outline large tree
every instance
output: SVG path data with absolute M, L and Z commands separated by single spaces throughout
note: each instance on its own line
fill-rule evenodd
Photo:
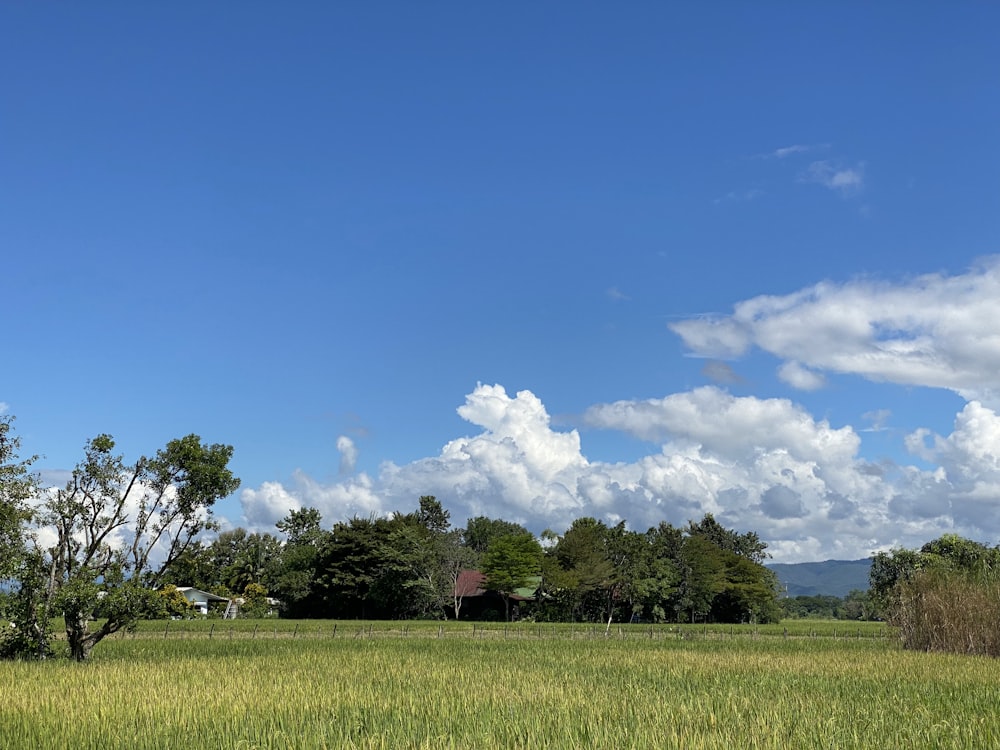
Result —
M 29 502 L 38 492 L 38 478 L 30 469 L 35 457 L 20 458 L 20 438 L 13 432 L 13 416 L 0 414 L 0 586 L 4 591 L 0 593 L 0 619 L 9 620 L 13 627 L 0 627 L 0 656 L 43 657 L 48 653 L 50 628 L 43 609 L 44 589 L 40 556 L 30 543 L 29 525 L 33 515 Z
M 489 588 L 500 593 L 504 601 L 506 619 L 510 621 L 510 597 L 520 588 L 527 587 L 541 571 L 542 549 L 535 537 L 529 533 L 516 533 L 494 538 L 481 559 L 481 571 L 486 578 Z
M 204 445 L 196 434 L 171 441 L 154 455 L 128 464 L 115 451 L 115 441 L 108 435 L 100 435 L 86 443 L 84 460 L 74 469 L 71 480 L 47 501 L 45 521 L 56 529 L 58 543 L 49 551 L 48 601 L 53 611 L 63 615 L 70 655 L 79 662 L 87 659 L 93 646 L 108 635 L 133 624 L 146 608 L 151 590 L 163 583 L 166 572 L 204 530 L 212 528 L 212 505 L 238 488 L 240 482 L 227 467 L 233 451 L 231 445 Z M 94 631 L 89 627 L 98 610 L 104 619 Z
M 37 478 L 29 469 L 36 457 L 22 459 L 19 454 L 20 438 L 13 432 L 13 416 L 0 414 L 0 581 L 9 578 L 15 574 L 22 560 L 25 549 L 25 529 L 31 514 L 28 501 L 37 492 Z

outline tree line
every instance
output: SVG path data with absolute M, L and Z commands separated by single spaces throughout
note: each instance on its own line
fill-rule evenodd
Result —
M 238 592 L 249 583 L 259 584 L 281 602 L 281 615 L 296 618 L 382 619 L 468 617 L 467 594 L 459 584 L 463 571 L 479 571 L 485 590 L 496 595 L 499 608 L 494 616 L 511 617 L 511 600 L 519 590 L 529 589 L 531 601 L 520 600 L 519 615 L 541 621 L 695 621 L 741 622 L 774 620 L 778 615 L 776 579 L 762 563 L 766 547 L 753 532 L 742 534 L 725 528 L 709 515 L 680 529 L 664 522 L 644 532 L 629 530 L 624 522 L 612 526 L 593 518 L 579 518 L 561 535 L 547 530 L 539 540 L 524 527 L 510 521 L 480 517 L 469 519 L 464 527 L 452 528 L 449 513 L 434 496 L 423 496 L 414 511 L 378 517 L 355 517 L 323 530 L 319 511 L 310 508 L 292 511 L 276 525 L 285 538 L 238 529 L 221 533 L 215 540 L 189 549 L 173 566 L 174 579 L 214 592 Z
M 232 446 L 203 443 L 197 434 L 173 440 L 154 454 L 126 462 L 109 434 L 87 441 L 83 456 L 64 488 L 43 490 L 31 468 L 36 457 L 21 458 L 12 416 L 0 415 L 0 612 L 14 626 L 0 631 L 0 656 L 43 657 L 53 652 L 50 621 L 62 617 L 70 656 L 82 662 L 102 639 L 145 618 L 184 611 L 174 586 L 193 586 L 226 596 L 240 595 L 252 612 L 270 597 L 278 599 L 282 616 L 302 618 L 468 618 L 470 597 L 486 594 L 496 598 L 496 617 L 531 617 L 540 621 L 770 621 L 779 617 L 776 578 L 763 564 L 767 548 L 754 533 L 726 529 L 710 515 L 679 529 L 664 522 L 643 532 L 589 518 L 576 519 L 562 535 L 546 530 L 539 539 L 518 523 L 484 517 L 471 518 L 464 526 L 452 527 L 449 514 L 433 496 L 420 497 L 414 511 L 337 522 L 325 530 L 316 508 L 293 510 L 276 525 L 281 536 L 235 529 L 205 540 L 207 533 L 219 530 L 211 514 L 214 503 L 238 489 L 239 479 L 229 470 Z M 478 577 L 472 590 L 459 583 L 472 572 Z

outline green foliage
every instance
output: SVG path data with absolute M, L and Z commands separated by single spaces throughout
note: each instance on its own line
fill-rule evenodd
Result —
M 144 619 L 188 618 L 194 616 L 194 609 L 191 603 L 173 584 L 167 584 L 156 591 L 156 596 L 150 598 L 150 609 L 144 614 Z
M 494 539 L 500 537 L 515 534 L 524 534 L 528 533 L 524 527 L 515 523 L 498 519 L 491 519 L 484 516 L 478 516 L 468 520 L 464 534 L 465 544 L 478 554 L 484 554 Z
M 523 533 L 516 533 L 494 537 L 483 556 L 479 567 L 486 579 L 487 586 L 503 596 L 506 620 L 510 620 L 510 598 L 517 589 L 525 588 L 542 572 L 542 548 L 531 534 Z
M 244 589 L 241 598 L 244 600 L 240 606 L 240 613 L 242 617 L 254 619 L 259 619 L 268 615 L 270 608 L 267 589 L 259 583 L 248 583 Z
M 876 611 L 868 591 L 854 590 L 843 598 L 829 595 L 821 595 L 786 597 L 780 600 L 782 617 L 798 619 L 833 619 L 859 621 L 876 619 Z
M 75 660 L 86 660 L 94 645 L 110 634 L 131 627 L 140 616 L 156 604 L 152 590 L 164 582 L 165 575 L 192 545 L 195 536 L 212 527 L 211 506 L 238 487 L 239 482 L 226 467 L 233 451 L 229 446 L 203 445 L 196 434 L 171 441 L 152 458 L 140 458 L 133 464 L 126 464 L 123 457 L 114 453 L 115 441 L 106 433 L 89 441 L 69 483 L 48 500 L 44 520 L 56 528 L 58 542 L 48 553 L 50 571 L 47 603 L 53 613 L 63 614 L 70 653 Z M 104 620 L 92 631 L 89 624 L 99 614 Z M 112 543 L 118 535 L 127 539 L 123 545 Z
M 924 650 L 937 650 L 1000 656 L 1000 550 L 949 533 L 926 544 L 919 551 L 900 549 L 874 556 L 871 574 L 871 593 L 883 616 L 899 629 L 905 647 Z
M 682 530 L 663 523 L 642 534 L 628 530 L 623 522 L 611 527 L 591 518 L 578 519 L 561 538 L 547 533 L 551 543 L 544 565 L 544 598 L 538 609 L 538 616 L 544 620 L 609 621 L 640 620 L 658 622 L 673 619 L 682 621 L 765 622 L 775 620 L 779 614 L 776 599 L 776 579 L 761 563 L 763 547 L 754 534 L 740 535 L 723 528 L 710 515 Z
M 19 458 L 20 438 L 13 432 L 13 416 L 0 414 L 0 582 L 16 573 L 25 549 L 25 525 L 32 518 L 27 502 L 37 491 L 37 478 L 29 469 L 37 457 Z

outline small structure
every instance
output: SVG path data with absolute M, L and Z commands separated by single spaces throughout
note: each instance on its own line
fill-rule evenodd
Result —
M 461 601 L 460 611 L 462 619 L 478 620 L 503 619 L 506 608 L 502 595 L 497 591 L 489 589 L 485 575 L 478 570 L 464 570 L 459 573 L 455 588 L 455 597 Z M 520 588 L 510 594 L 511 614 L 512 619 L 518 619 L 520 615 L 520 604 L 535 601 L 537 589 L 541 582 L 541 577 L 532 577 L 528 587 Z M 454 617 L 454 608 L 448 608 L 449 617 Z
M 203 615 L 208 615 L 209 603 L 216 602 L 225 602 L 227 615 L 230 608 L 231 600 L 225 597 L 220 596 L 192 587 L 177 587 L 177 591 L 183 595 L 190 603 L 193 609 Z

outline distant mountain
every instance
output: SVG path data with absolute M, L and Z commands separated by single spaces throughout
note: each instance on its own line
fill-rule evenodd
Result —
M 869 587 L 869 573 L 872 560 L 867 558 L 853 561 L 833 560 L 817 562 L 790 564 L 775 563 L 767 565 L 777 576 L 783 588 L 789 597 L 823 595 L 843 597 L 855 589 L 866 591 Z

